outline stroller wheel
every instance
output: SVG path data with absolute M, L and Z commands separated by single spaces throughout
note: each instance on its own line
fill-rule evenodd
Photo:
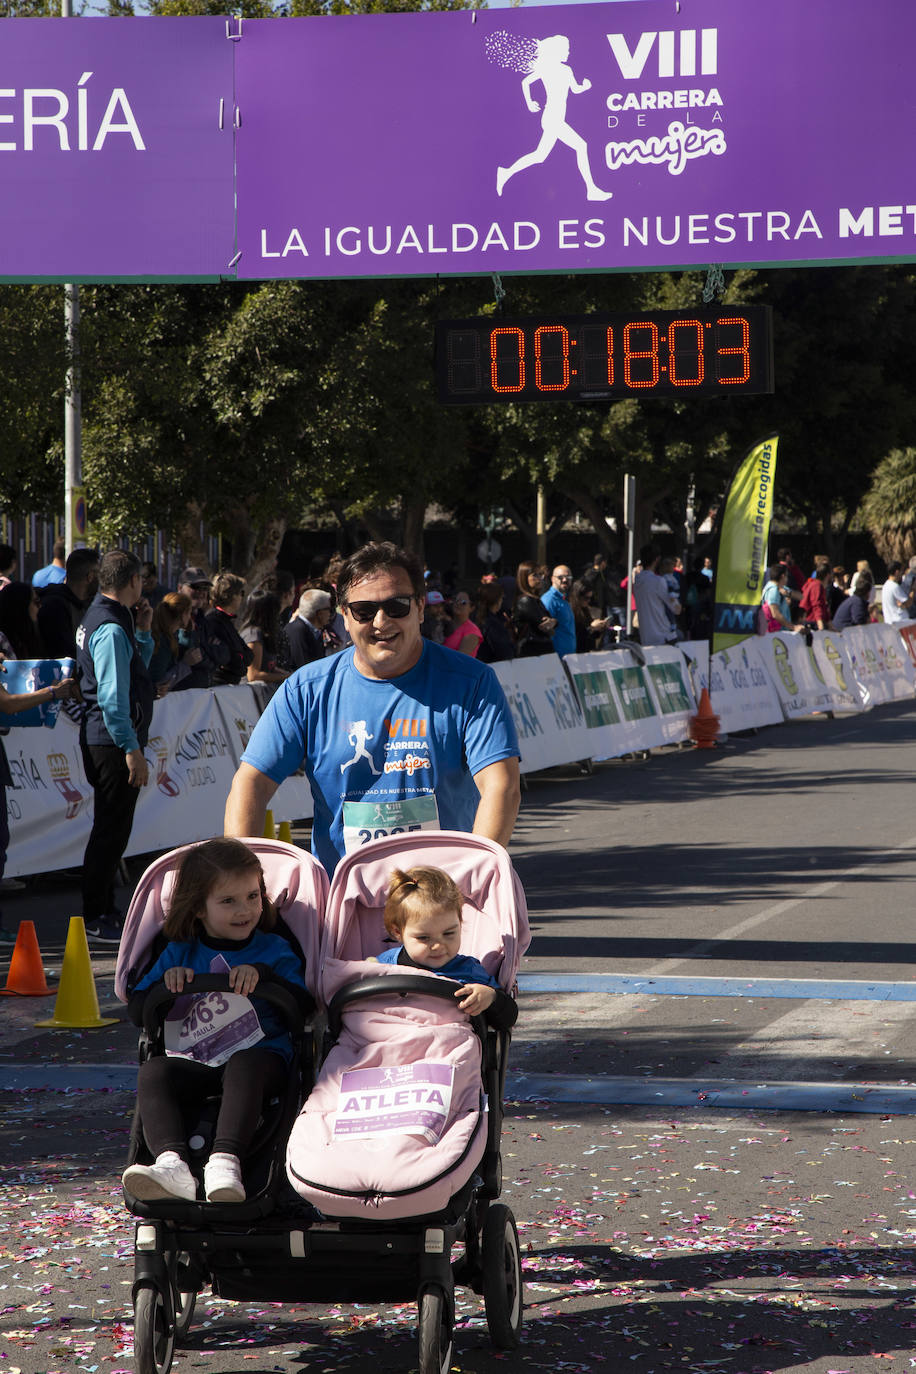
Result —
M 137 1289 L 134 1300 L 134 1343 L 137 1374 L 167 1374 L 171 1367 L 174 1352 L 175 1338 L 174 1326 L 170 1324 L 167 1304 L 161 1290 L 154 1285 L 146 1283 Z
M 494 1204 L 488 1208 L 483 1227 L 482 1252 L 483 1288 L 487 1323 L 492 1341 L 498 1349 L 513 1349 L 519 1344 L 523 1315 L 523 1288 L 520 1253 L 516 1225 L 511 1209 L 502 1204 Z
M 418 1299 L 419 1351 L 419 1374 L 449 1374 L 452 1354 L 452 1319 L 448 1301 L 443 1289 L 432 1286 L 421 1290 Z

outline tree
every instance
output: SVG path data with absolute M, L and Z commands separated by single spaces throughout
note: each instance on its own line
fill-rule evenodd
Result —
M 894 449 L 878 466 L 874 473 L 860 510 L 862 520 L 873 540 L 879 556 L 887 563 L 894 561 L 907 562 L 916 552 L 916 448 Z

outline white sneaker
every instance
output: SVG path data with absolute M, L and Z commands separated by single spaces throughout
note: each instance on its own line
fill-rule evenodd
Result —
M 207 1202 L 243 1202 L 247 1195 L 242 1181 L 240 1162 L 236 1156 L 226 1153 L 214 1153 L 204 1167 L 204 1189 Z
M 141 1200 L 156 1200 L 170 1198 L 193 1201 L 197 1198 L 197 1183 L 188 1165 L 176 1152 L 166 1151 L 159 1155 L 152 1165 L 132 1165 L 125 1170 L 122 1176 L 122 1183 L 133 1196 Z

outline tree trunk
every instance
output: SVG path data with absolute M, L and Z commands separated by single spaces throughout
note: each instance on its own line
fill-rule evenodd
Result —
M 427 504 L 425 496 L 402 497 L 402 543 L 405 548 L 422 559 L 424 558 L 423 535 Z

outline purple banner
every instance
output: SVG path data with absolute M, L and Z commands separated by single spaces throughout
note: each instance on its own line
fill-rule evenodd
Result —
M 236 44 L 227 40 L 225 20 L 213 18 L 68 19 L 2 19 L 0 81 L 0 279 L 214 277 L 225 272 L 234 252 L 233 159 L 233 68 Z
M 237 84 L 242 123 L 238 136 L 239 276 L 252 278 L 655 269 L 690 265 L 912 259 L 916 245 L 916 193 L 911 145 L 916 93 L 909 67 L 916 45 L 916 6 L 895 0 L 680 0 L 642 0 L 602 5 L 244 21 L 237 49 Z

